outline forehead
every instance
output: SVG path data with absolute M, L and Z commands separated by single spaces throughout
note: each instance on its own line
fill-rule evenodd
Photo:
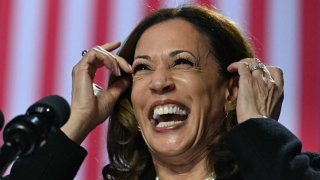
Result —
M 202 50 L 207 51 L 209 48 L 209 42 L 206 36 L 199 32 L 199 30 L 192 24 L 182 19 L 171 19 L 154 25 L 150 27 L 143 33 L 138 42 L 136 48 L 135 54 L 145 53 L 145 51 L 153 51 L 151 50 L 158 51 L 171 51 L 176 49 L 180 49 L 201 51 Z

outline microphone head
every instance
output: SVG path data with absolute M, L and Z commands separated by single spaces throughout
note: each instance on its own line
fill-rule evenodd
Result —
M 63 98 L 59 96 L 55 95 L 51 95 L 43 98 L 36 102 L 28 108 L 25 115 L 20 115 L 16 117 L 7 124 L 3 132 L 3 136 L 4 142 L 9 143 L 20 151 L 20 155 L 26 156 L 30 154 L 42 144 L 47 137 L 49 132 L 55 131 L 60 127 L 68 120 L 70 113 L 70 108 L 68 102 Z
M 38 101 L 29 107 L 26 114 L 44 114 L 50 117 L 47 117 L 51 119 L 53 118 L 54 123 L 57 127 L 61 127 L 68 119 L 70 115 L 70 108 L 69 104 L 65 99 L 60 96 L 56 95 L 51 95 L 43 98 Z
M 4 124 L 4 116 L 1 110 L 0 111 L 0 130 L 1 130 Z

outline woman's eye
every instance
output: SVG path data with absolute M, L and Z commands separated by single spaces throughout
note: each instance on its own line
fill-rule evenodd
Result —
M 143 64 L 140 64 L 136 65 L 133 69 L 133 74 L 135 74 L 140 71 L 149 70 L 150 69 L 147 65 Z
M 175 61 L 173 64 L 174 66 L 181 65 L 185 65 L 194 66 L 194 63 L 191 61 L 187 59 L 183 58 L 180 58 L 176 60 Z

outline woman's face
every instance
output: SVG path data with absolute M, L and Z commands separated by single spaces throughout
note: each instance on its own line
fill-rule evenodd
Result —
M 206 148 L 207 142 L 215 127 L 215 122 L 223 119 L 225 92 L 224 83 L 218 73 L 218 66 L 215 58 L 210 51 L 210 47 L 207 37 L 202 34 L 190 23 L 181 19 L 174 19 L 162 22 L 152 26 L 144 32 L 138 42 L 136 47 L 133 65 L 133 81 L 131 98 L 136 116 L 144 138 L 150 150 L 153 155 L 164 156 L 169 157 L 185 155 L 191 157 L 206 153 Z

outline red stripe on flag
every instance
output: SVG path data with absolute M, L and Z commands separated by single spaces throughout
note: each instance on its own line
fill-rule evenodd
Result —
M 3 0 L 5 1 L 0 1 L 0 52 L 1 56 L 0 61 L 0 110 L 2 110 L 4 114 L 5 117 L 7 110 L 7 109 L 5 100 L 7 96 L 6 87 L 5 87 L 8 83 L 7 75 L 8 71 L 8 63 L 10 42 L 11 32 L 11 28 L 12 16 L 11 18 L 13 3 L 16 1 L 7 1 Z M 2 138 L 0 138 L 0 143 L 2 143 Z
M 87 147 L 89 152 L 86 161 L 86 168 L 85 179 L 101 179 L 102 168 L 101 166 L 102 162 L 106 162 L 102 158 L 102 153 L 107 153 L 103 147 L 106 147 L 105 141 L 106 127 L 104 124 L 99 126 L 93 130 L 90 134 L 87 139 Z M 108 13 L 113 11 L 111 11 L 112 5 L 112 1 L 101 0 L 97 0 L 93 2 L 95 3 L 94 8 L 95 13 L 92 21 L 93 23 L 91 27 L 93 27 L 93 45 L 100 45 L 104 44 L 109 41 L 110 38 L 108 38 L 111 33 L 110 30 L 113 28 L 107 28 L 110 24 L 112 15 Z M 105 68 L 100 68 L 96 73 L 94 81 L 98 84 L 104 87 L 106 86 L 107 72 Z
M 320 89 L 320 60 L 320 23 L 319 19 L 320 15 L 320 0 L 300 0 L 301 14 L 301 44 L 301 50 L 300 65 L 302 74 L 301 75 L 301 90 L 300 105 L 301 113 L 300 120 L 300 131 L 301 139 L 303 143 L 303 149 L 310 151 L 320 151 L 320 123 L 319 119 L 320 115 L 320 99 L 319 95 Z
M 146 2 L 145 10 L 144 14 L 146 15 L 150 14 L 150 13 L 155 11 L 159 9 L 160 7 L 160 1 L 162 0 L 145 0 Z
M 213 0 L 197 0 L 197 3 L 203 6 L 205 6 L 209 8 L 213 8 L 214 6 Z
M 61 19 L 59 16 L 61 13 L 59 12 L 61 4 L 60 0 L 51 1 L 53 0 L 47 0 L 46 2 L 45 19 L 44 24 L 45 22 L 45 27 L 43 35 L 43 46 L 41 58 L 42 64 L 41 68 L 42 72 L 41 79 L 40 81 L 41 85 L 40 95 L 41 97 L 49 95 L 54 93 L 54 87 L 56 79 L 57 57 L 58 50 L 59 30 L 59 23 Z
M 95 8 L 95 13 L 92 22 L 93 22 L 92 27 L 94 27 L 92 33 L 93 31 L 93 44 L 92 46 L 105 44 L 105 43 L 109 41 L 109 40 L 108 36 L 111 34 L 110 29 L 113 29 L 108 27 L 111 23 L 110 19 L 109 19 L 112 15 L 108 13 L 113 11 L 108 9 L 111 5 L 111 1 L 101 0 L 96 0 L 94 10 Z M 94 81 L 103 87 L 105 87 L 106 83 L 106 80 L 107 72 L 105 68 L 102 68 L 97 71 Z
M 249 20 L 249 25 L 248 29 L 251 35 L 252 39 L 252 43 L 256 53 L 256 56 L 260 58 L 265 62 L 265 55 L 266 47 L 265 49 L 266 41 L 266 32 L 267 34 L 266 23 L 267 14 L 266 7 L 266 0 L 248 0 L 248 4 L 250 5 L 248 18 Z

